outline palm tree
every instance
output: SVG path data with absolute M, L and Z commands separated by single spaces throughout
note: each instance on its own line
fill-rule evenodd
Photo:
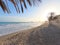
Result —
M 41 2 L 41 0 L 0 0 L 0 5 L 3 11 L 9 13 L 10 13 L 10 10 L 8 5 L 8 1 L 12 3 L 14 6 L 16 10 L 16 11 L 20 13 L 20 9 L 18 4 L 20 4 L 21 10 L 23 14 L 24 11 L 23 6 L 26 10 L 27 8 L 27 4 L 25 3 L 28 3 L 31 7 L 33 3 L 34 4 L 38 2 Z M 24 3 L 24 7 L 23 5 Z

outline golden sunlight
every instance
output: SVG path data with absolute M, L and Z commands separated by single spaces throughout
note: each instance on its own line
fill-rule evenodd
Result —
M 39 14 L 43 16 L 40 16 L 40 20 L 42 21 L 46 21 L 50 15 L 51 12 L 54 12 L 56 16 L 57 15 L 60 14 L 60 8 L 59 10 L 60 7 L 56 6 L 58 5 L 50 5 L 52 4 L 48 5 L 48 4 L 44 6 L 43 5 L 43 9 L 42 7 L 40 11 L 41 14 Z M 38 20 L 39 20 L 39 19 L 38 18 Z

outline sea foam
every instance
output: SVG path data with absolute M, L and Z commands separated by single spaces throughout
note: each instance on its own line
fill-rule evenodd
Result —
M 36 27 L 40 25 L 40 23 L 12 23 L 8 24 L 9 23 L 5 24 L 1 24 L 0 27 L 0 36 L 8 34 L 19 31 L 24 30 L 30 29 L 31 28 Z

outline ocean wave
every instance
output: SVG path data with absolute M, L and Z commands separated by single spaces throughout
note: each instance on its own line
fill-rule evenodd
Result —
M 37 23 L 20 23 L 16 24 L 8 24 L 2 25 L 4 24 L 0 25 L 0 35 L 4 35 L 15 32 L 28 29 L 41 25 Z

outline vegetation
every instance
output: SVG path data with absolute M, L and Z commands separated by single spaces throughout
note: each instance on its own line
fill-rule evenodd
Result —
M 22 7 L 21 8 L 22 14 L 24 11 L 23 7 L 27 9 L 27 4 L 25 3 L 28 3 L 31 7 L 33 3 L 34 4 L 38 2 L 41 2 L 41 0 L 0 0 L 0 5 L 3 11 L 9 13 L 10 13 L 10 10 L 8 5 L 10 1 L 12 4 L 13 4 L 17 12 L 20 13 L 20 8 L 18 7 Z M 20 5 L 21 6 L 18 5 L 19 3 Z M 23 5 L 24 3 L 24 7 Z

